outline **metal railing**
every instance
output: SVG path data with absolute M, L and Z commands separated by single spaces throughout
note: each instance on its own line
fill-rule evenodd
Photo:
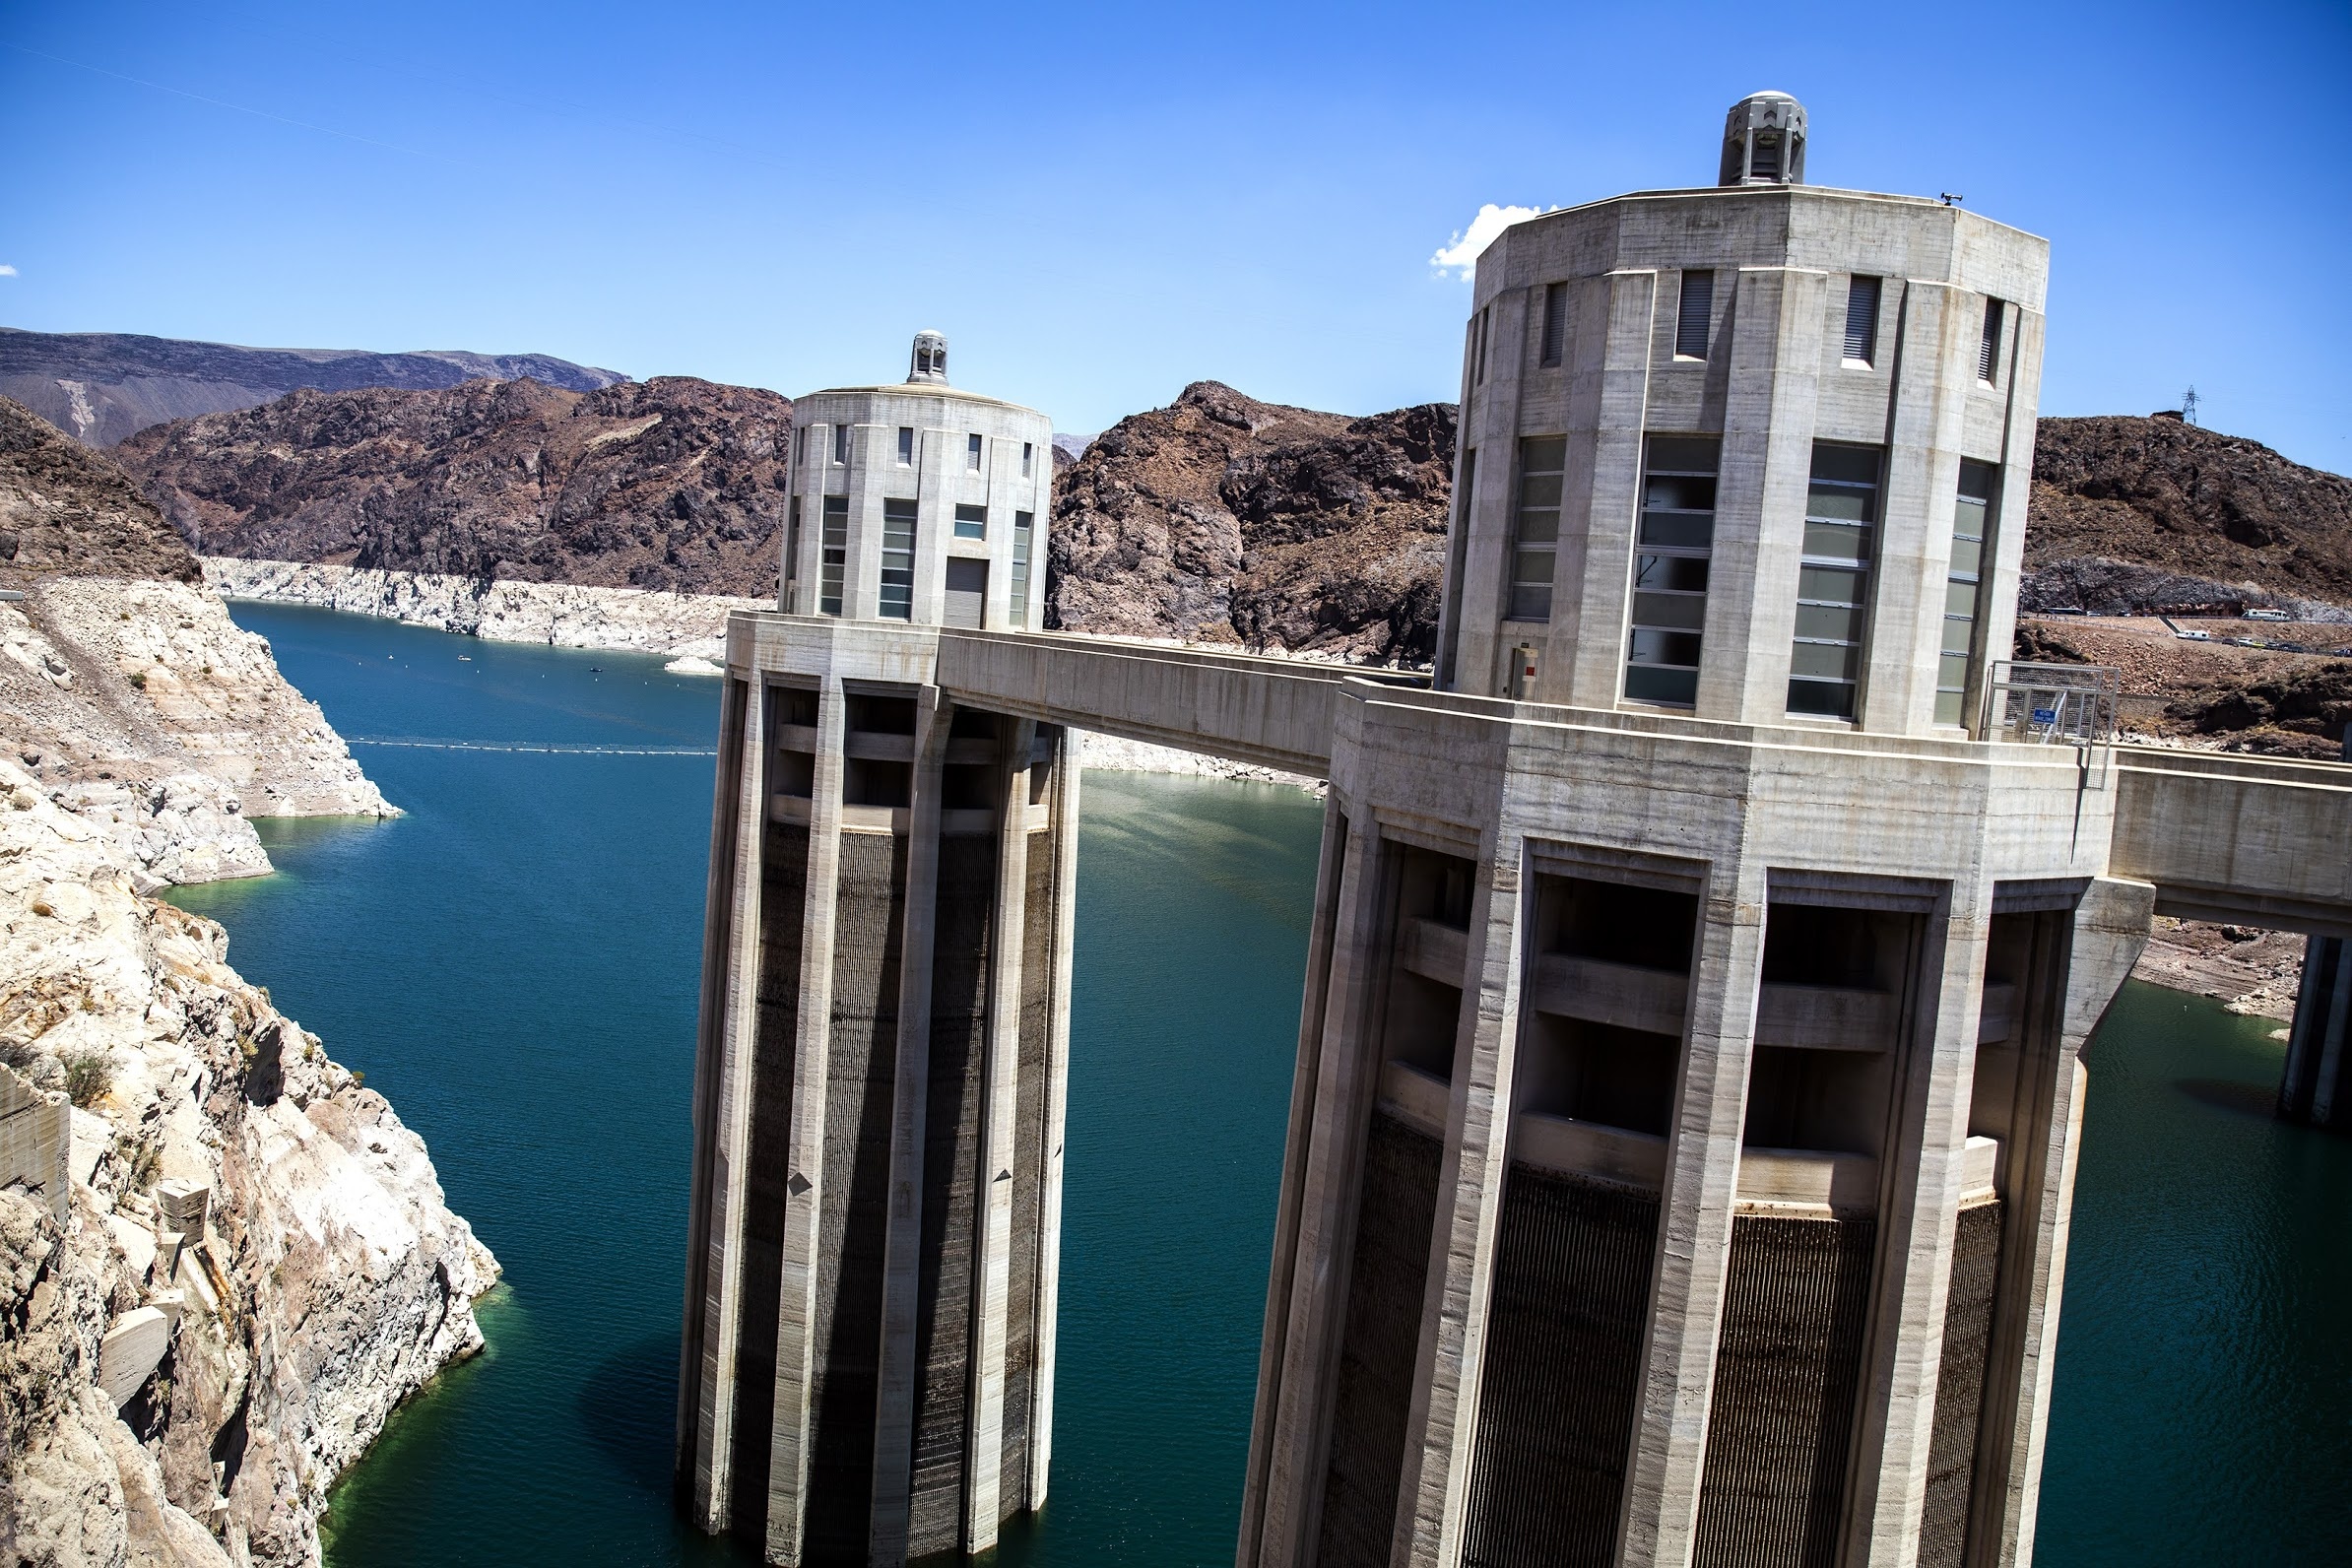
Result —
M 2045 745 L 2101 746 L 2112 743 L 2117 733 L 2123 672 L 2113 667 L 2005 660 L 1993 662 L 1987 679 L 1979 732 L 1982 739 Z

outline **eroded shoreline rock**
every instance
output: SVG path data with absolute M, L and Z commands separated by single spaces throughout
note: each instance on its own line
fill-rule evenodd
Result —
M 0 1063 L 41 1093 L 74 1095 L 64 1222 L 33 1173 L 0 1170 L 0 1560 L 44 1564 L 306 1564 L 320 1561 L 317 1522 L 329 1486 L 379 1433 L 389 1412 L 444 1365 L 481 1347 L 473 1304 L 495 1279 L 498 1265 L 446 1203 L 425 1145 L 386 1103 L 229 966 L 223 928 L 136 891 L 137 869 L 108 835 L 52 801 L 21 765 L 0 760 Z M 119 1412 L 99 1384 L 112 1332 L 117 1387 L 133 1385 Z M 169 1320 L 162 1357 L 151 1364 L 154 1317 Z

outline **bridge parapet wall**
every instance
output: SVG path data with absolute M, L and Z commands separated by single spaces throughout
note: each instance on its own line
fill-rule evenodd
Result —
M 2126 748 L 2117 750 L 2117 816 L 2110 860 L 2111 874 L 2156 884 L 2159 913 L 2185 918 L 2237 921 L 2320 935 L 2352 936 L 2352 765 Z

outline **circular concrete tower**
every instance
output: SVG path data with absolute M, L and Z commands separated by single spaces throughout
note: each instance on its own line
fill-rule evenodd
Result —
M 1803 185 L 1805 111 L 1786 94 L 1756 94 L 1730 111 L 1719 187 L 1632 193 L 1545 215 L 1507 228 L 1478 259 L 1465 363 L 1457 495 L 1437 674 L 1440 688 L 1582 707 L 1662 709 L 1705 719 L 1953 736 L 1978 724 L 1989 662 L 2008 656 L 2038 391 L 2048 242 L 1936 200 Z
M 1051 425 L 1042 413 L 948 386 L 946 337 L 929 330 L 915 336 L 904 384 L 824 389 L 796 399 L 788 523 L 778 608 L 794 614 L 990 629 L 1036 629 L 1041 616 L 1043 528 L 1052 496 Z

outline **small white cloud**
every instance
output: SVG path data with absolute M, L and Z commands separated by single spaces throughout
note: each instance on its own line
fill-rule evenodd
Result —
M 1467 229 L 1454 232 L 1451 243 L 1438 249 L 1429 260 L 1440 276 L 1453 272 L 1467 282 L 1472 275 L 1477 257 L 1507 227 L 1559 208 L 1540 209 L 1521 206 L 1499 206 L 1490 203 L 1482 205 Z
M 13 277 L 18 276 L 18 270 L 12 265 L 0 264 L 0 277 Z

